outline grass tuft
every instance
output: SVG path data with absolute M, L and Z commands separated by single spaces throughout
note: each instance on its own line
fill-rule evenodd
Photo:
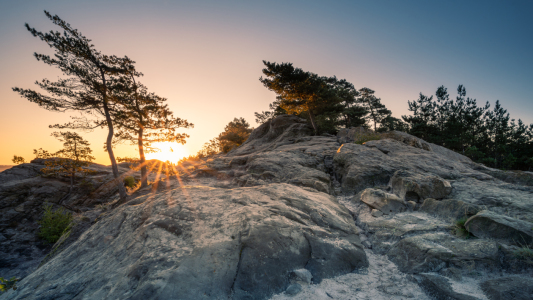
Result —
M 459 219 L 455 222 L 455 225 L 453 231 L 454 235 L 455 235 L 462 238 L 468 239 L 473 237 L 473 235 L 466 229 L 465 224 L 468 219 L 466 216 Z
M 382 135 L 381 134 L 368 131 L 368 132 L 361 133 L 356 135 L 354 142 L 356 144 L 362 145 L 369 141 L 374 140 L 378 140 L 382 139 Z

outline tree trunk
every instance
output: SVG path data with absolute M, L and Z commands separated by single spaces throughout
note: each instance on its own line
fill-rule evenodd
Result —
M 143 131 L 142 127 L 139 131 L 138 136 L 138 144 L 140 160 L 141 172 L 141 188 L 148 186 L 147 181 L 147 176 L 148 176 L 147 172 L 147 168 L 145 164 L 145 158 L 142 140 L 143 132 Z
M 113 125 L 108 106 L 107 99 L 107 92 L 105 89 L 103 92 L 103 106 L 105 114 L 107 124 L 108 128 L 108 134 L 106 142 L 107 149 L 112 166 L 113 174 L 118 187 L 120 199 L 115 205 L 115 207 L 125 202 L 127 198 L 127 194 L 119 174 L 118 170 L 118 166 L 113 152 L 112 145 L 112 140 L 114 132 Z M 106 88 L 106 82 L 104 74 L 102 70 L 102 77 L 104 89 Z

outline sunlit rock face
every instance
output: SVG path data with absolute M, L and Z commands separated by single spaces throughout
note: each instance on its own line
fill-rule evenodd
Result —
M 323 278 L 343 274 L 368 265 L 356 228 L 349 212 L 330 195 L 314 190 L 283 184 L 271 184 L 258 187 L 227 189 L 187 186 L 156 194 L 139 197 L 103 217 L 66 250 L 28 277 L 17 293 L 7 298 L 70 299 L 81 292 L 88 299 L 225 299 L 232 295 L 235 299 L 263 299 L 275 293 L 284 291 L 289 284 L 289 272 L 306 267 L 311 273 L 315 283 Z
M 481 282 L 491 282 L 504 274 L 514 274 L 524 279 L 533 276 L 533 265 L 516 255 L 520 247 L 501 238 L 511 224 L 521 224 L 521 233 L 533 228 L 533 173 L 500 171 L 477 164 L 462 155 L 401 132 L 388 132 L 379 140 L 368 141 L 362 145 L 351 143 L 350 133 L 362 130 L 343 130 L 339 136 L 311 136 L 312 131 L 306 121 L 293 116 L 281 116 L 258 127 L 244 144 L 228 153 L 186 163 L 178 167 L 180 177 L 167 178 L 154 189 L 141 189 L 125 204 L 115 209 L 105 210 L 95 207 L 95 203 L 110 202 L 115 198 L 113 190 L 103 185 L 96 190 L 93 198 L 81 198 L 71 203 L 100 216 L 90 219 L 92 226 L 18 284 L 19 290 L 6 292 L 2 299 L 264 299 L 272 296 L 276 299 L 340 298 L 397 299 L 424 299 L 422 288 L 430 295 L 443 293 L 458 298 L 468 294 L 484 300 Z M 490 225 L 490 232 L 471 230 L 475 238 L 466 239 L 456 233 L 456 221 L 461 218 L 470 227 L 481 222 Z M 504 293 L 505 289 L 522 289 L 529 281 L 525 280 L 516 286 L 501 287 L 491 293 Z M 406 291 L 398 287 L 398 282 L 411 283 Z M 456 289 L 462 277 L 467 283 Z M 300 272 L 305 280 L 294 280 Z M 484 278 L 472 278 L 473 274 L 483 274 Z M 337 275 L 343 278 L 340 286 Z

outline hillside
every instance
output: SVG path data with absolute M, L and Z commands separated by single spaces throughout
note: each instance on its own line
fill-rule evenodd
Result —
M 533 259 L 527 252 L 533 245 L 533 174 L 529 172 L 509 172 L 488 168 L 452 151 L 398 131 L 384 133 L 380 139 L 357 145 L 353 140 L 366 134 L 363 129 L 344 129 L 338 135 L 311 136 L 312 130 L 305 121 L 285 114 L 258 127 L 243 145 L 225 154 L 181 165 L 178 177 L 165 178 L 157 184 L 132 194 L 128 202 L 114 209 L 109 204 L 117 200 L 116 190 L 106 184 L 110 179 L 110 170 L 95 165 L 100 173 L 91 179 L 95 188 L 89 192 L 79 191 L 64 204 L 76 214 L 74 232 L 60 244 L 44 247 L 36 238 L 36 221 L 42 202 L 46 200 L 59 206 L 66 184 L 57 180 L 38 177 L 39 160 L 0 173 L 1 251 L 3 277 L 22 276 L 17 288 L 1 295 L 0 299 L 339 299 L 533 299 Z M 465 217 L 464 229 L 455 222 Z

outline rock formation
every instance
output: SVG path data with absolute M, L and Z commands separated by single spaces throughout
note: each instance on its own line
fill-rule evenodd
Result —
M 507 172 L 484 167 L 459 154 L 400 132 L 390 132 L 361 145 L 353 143 L 352 135 L 360 133 L 362 129 L 342 130 L 338 136 L 311 136 L 312 131 L 305 121 L 294 116 L 286 115 L 267 122 L 256 129 L 244 144 L 225 155 L 218 155 L 199 161 L 186 163 L 178 167 L 179 175 L 159 181 L 157 185 L 135 192 L 127 203 L 114 209 L 103 210 L 102 205 L 116 200 L 112 186 L 105 188 L 105 179 L 90 198 L 80 193 L 67 204 L 78 210 L 78 220 L 85 220 L 76 237 L 47 259 L 35 270 L 36 264 L 25 267 L 26 273 L 16 273 L 16 267 L 24 264 L 20 260 L 1 267 L 2 277 L 25 276 L 16 289 L 3 294 L 0 299 L 269 299 L 350 298 L 365 297 L 375 299 L 431 299 L 505 299 L 506 293 L 527 299 L 533 267 L 531 244 L 533 225 L 533 174 L 526 172 Z M 0 172 L 0 202 L 3 219 L 22 218 L 15 213 L 31 211 L 32 220 L 26 214 L 25 235 L 35 237 L 35 221 L 42 200 L 53 202 L 62 197 L 63 182 L 38 177 L 38 161 Z M 14 231 L 6 226 L 0 229 L 0 238 L 10 242 L 15 241 Z M 472 237 L 467 239 L 454 234 L 458 229 L 470 232 Z M 48 196 L 38 183 L 47 181 L 46 187 L 55 191 Z M 31 186 L 23 196 L 17 192 L 24 183 Z M 2 253 L 13 253 L 21 250 L 2 248 Z M 50 249 L 42 248 L 40 258 Z

